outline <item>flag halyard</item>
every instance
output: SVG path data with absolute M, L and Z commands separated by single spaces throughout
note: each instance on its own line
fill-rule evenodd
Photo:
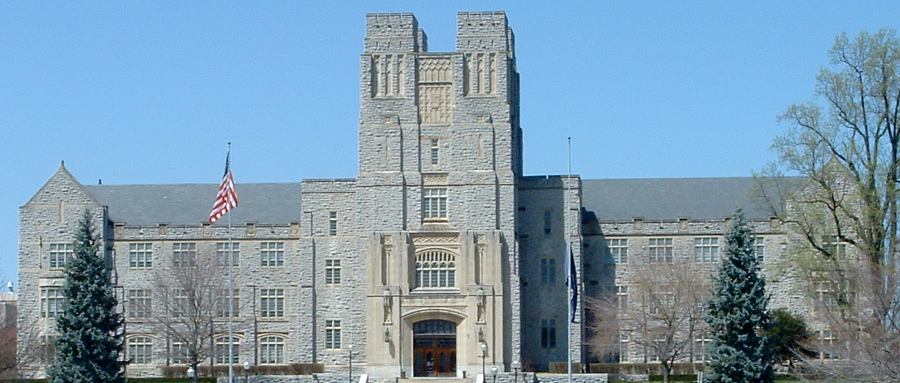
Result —
M 236 207 L 238 203 L 238 201 L 235 190 L 233 176 L 230 169 L 230 149 L 225 161 L 226 162 L 225 173 L 217 194 L 212 210 L 209 217 L 209 222 L 212 224 L 227 212 Z

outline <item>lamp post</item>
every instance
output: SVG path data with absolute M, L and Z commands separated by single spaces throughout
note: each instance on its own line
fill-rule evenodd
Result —
M 493 383 L 496 383 L 496 380 L 498 372 L 498 368 L 495 366 L 491 368 L 492 373 Z
M 352 350 L 354 346 L 352 344 L 348 345 L 348 354 L 349 366 L 348 383 L 352 383 Z
M 482 354 L 482 377 L 486 377 L 485 371 L 485 367 L 486 357 L 487 347 L 486 343 L 481 343 L 480 348 L 481 346 Z
M 517 373 L 521 366 L 520 367 L 520 362 L 517 360 L 516 360 L 512 362 L 512 367 L 514 370 L 514 383 L 518 383 L 517 380 Z
M 243 366 L 245 374 L 245 383 L 248 383 L 249 381 L 250 363 L 247 361 L 246 360 L 243 364 Z
M 196 376 L 195 370 L 193 367 L 189 367 L 187 370 L 187 375 L 189 379 L 193 382 L 195 380 L 195 376 Z

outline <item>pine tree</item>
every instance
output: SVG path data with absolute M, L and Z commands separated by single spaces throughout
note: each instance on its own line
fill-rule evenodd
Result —
M 105 257 L 99 251 L 99 239 L 94 235 L 90 212 L 86 211 L 76 234 L 73 257 L 66 263 L 62 310 L 55 320 L 59 334 L 55 364 L 48 371 L 50 383 L 59 383 L 125 382 L 123 368 L 126 362 L 119 360 L 124 346 L 122 329 L 123 317 L 115 311 L 117 303 Z
M 767 339 L 762 332 L 770 323 L 770 315 L 766 312 L 768 298 L 765 294 L 765 282 L 763 277 L 759 275 L 759 265 L 753 249 L 751 230 L 742 211 L 737 210 L 725 235 L 724 259 L 717 275 L 713 277 L 712 297 L 707 306 L 706 319 L 712 331 L 712 341 L 708 355 L 710 359 L 708 381 L 726 383 L 773 382 L 772 354 Z

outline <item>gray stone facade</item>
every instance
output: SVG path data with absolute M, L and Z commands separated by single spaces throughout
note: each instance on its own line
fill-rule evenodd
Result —
M 427 52 L 427 37 L 412 14 L 368 14 L 360 74 L 359 167 L 356 179 L 307 180 L 288 184 L 236 184 L 240 205 L 231 213 L 232 239 L 240 252 L 233 283 L 239 297 L 234 328 L 240 363 L 263 364 L 322 363 L 329 374 L 346 369 L 351 344 L 354 368 L 376 380 L 428 376 L 473 376 L 484 367 L 510 373 L 514 360 L 529 370 L 546 371 L 550 362 L 565 362 L 570 351 L 575 362 L 593 362 L 588 348 L 584 296 L 597 296 L 641 272 L 649 237 L 673 237 L 677 256 L 692 257 L 695 237 L 722 236 L 726 218 L 745 198 L 747 179 L 675 180 L 582 180 L 577 176 L 524 176 L 522 160 L 522 129 L 519 123 L 519 77 L 516 68 L 514 35 L 503 12 L 459 13 L 456 52 Z M 62 166 L 20 211 L 19 258 L 19 328 L 34 327 L 48 344 L 53 338 L 54 289 L 62 285 L 61 256 L 84 209 L 90 210 L 117 280 L 126 317 L 130 376 L 158 376 L 164 366 L 177 365 L 171 338 L 141 309 L 160 314 L 160 282 L 171 278 L 175 253 L 187 247 L 212 261 L 229 238 L 225 216 L 213 225 L 205 223 L 218 185 L 82 185 Z M 566 275 L 567 241 L 576 264 L 581 299 L 569 341 Z M 784 245 L 776 225 L 763 214 L 750 214 L 758 233 L 766 238 L 766 257 L 778 257 Z M 627 238 L 629 262 L 616 263 L 610 258 L 609 238 Z M 41 377 L 46 361 L 28 360 L 19 368 Z M 709 187 L 719 201 L 697 201 L 696 186 Z M 659 204 L 663 196 L 694 198 L 692 203 Z M 215 317 L 215 338 L 226 335 L 225 318 Z M 635 353 L 622 361 L 639 361 Z

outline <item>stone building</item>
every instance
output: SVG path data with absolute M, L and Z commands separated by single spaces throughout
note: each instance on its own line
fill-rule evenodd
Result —
M 582 300 L 627 283 L 630 274 L 639 273 L 650 248 L 661 245 L 677 256 L 692 258 L 698 246 L 715 247 L 733 210 L 747 201 L 750 178 L 625 180 L 582 180 L 577 176 L 528 176 L 524 175 L 514 35 L 503 12 L 459 13 L 456 52 L 428 52 L 426 35 L 412 14 L 368 14 L 360 75 L 359 170 L 355 179 L 305 180 L 299 183 L 235 185 L 241 203 L 231 214 L 234 257 L 235 325 L 234 361 L 253 365 L 324 364 L 327 371 L 345 370 L 351 353 L 355 371 L 377 378 L 474 375 L 492 367 L 511 372 L 515 362 L 530 370 L 547 370 L 550 363 L 566 361 L 570 335 L 574 362 L 594 360 L 585 344 L 587 319 L 583 301 L 579 304 L 571 334 L 567 333 L 568 293 L 565 274 L 567 239 L 571 240 Z M 164 287 L 181 261 L 207 259 L 224 267 L 228 262 L 227 219 L 206 223 L 217 184 L 148 185 L 83 185 L 62 166 L 20 211 L 19 326 L 33 326 L 49 345 L 54 337 L 54 315 L 59 311 L 62 269 L 72 252 L 73 229 L 86 208 L 90 211 L 114 273 L 126 319 L 126 348 L 129 376 L 159 376 L 162 367 L 179 364 L 179 345 L 152 318 L 170 314 L 160 301 L 179 293 Z M 747 210 L 763 238 L 766 256 L 778 254 L 781 242 L 776 225 L 762 210 Z M 215 310 L 213 336 L 216 349 L 208 363 L 224 365 L 228 361 L 225 311 Z M 46 361 L 32 361 L 19 368 L 42 376 Z

